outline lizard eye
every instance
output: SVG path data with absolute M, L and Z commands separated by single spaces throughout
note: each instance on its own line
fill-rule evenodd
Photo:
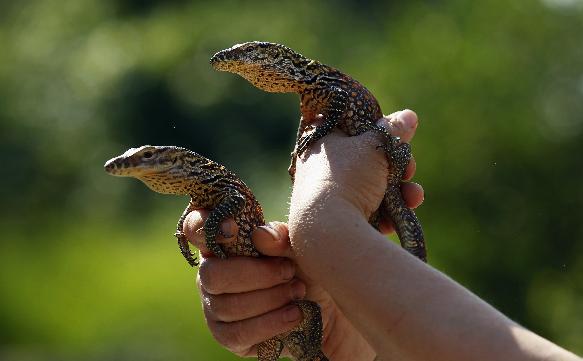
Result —
M 143 158 L 147 159 L 151 158 L 153 154 L 151 153 L 153 152 L 147 151 L 143 154 Z

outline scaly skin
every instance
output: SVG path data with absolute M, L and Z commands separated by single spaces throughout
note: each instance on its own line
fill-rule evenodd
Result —
M 301 99 L 300 108 L 302 115 L 289 171 L 293 183 L 297 157 L 302 155 L 310 145 L 337 127 L 350 136 L 355 136 L 368 131 L 373 131 L 381 134 L 386 141 L 378 147 L 385 150 L 391 166 L 384 198 L 379 208 L 371 217 L 370 222 L 376 229 L 381 215 L 388 215 L 393 221 L 402 247 L 426 263 L 426 250 L 422 228 L 413 210 L 407 207 L 400 192 L 400 184 L 411 156 L 410 145 L 400 144 L 398 138 L 391 135 L 376 123 L 383 115 L 378 102 L 368 89 L 349 76 L 336 69 L 307 58 L 280 44 L 261 42 L 247 42 L 216 53 L 211 59 L 211 65 L 217 70 L 231 72 L 241 76 L 260 89 L 270 92 L 294 92 L 299 94 Z M 318 115 L 322 115 L 322 122 L 314 126 Z
M 257 227 L 265 224 L 262 209 L 252 192 L 240 178 L 223 166 L 187 149 L 173 146 L 146 146 L 132 148 L 121 155 L 110 160 L 105 165 L 105 171 L 112 175 L 137 178 L 154 191 L 163 194 L 190 195 L 190 201 L 178 222 L 176 235 L 181 252 L 191 266 L 198 264 L 190 250 L 187 239 L 182 231 L 185 218 L 192 210 L 203 208 L 211 210 L 209 216 L 205 222 L 204 227 L 207 247 L 218 257 L 223 258 L 230 256 L 245 256 L 260 257 L 259 253 L 251 241 L 251 234 Z M 278 359 L 285 345 L 297 361 L 321 361 L 328 360 L 321 350 L 323 326 L 320 307 L 312 301 L 303 300 L 295 302 L 303 314 L 303 319 L 298 327 L 268 340 L 258 345 L 258 360 L 263 361 L 274 361 Z M 220 224 L 229 217 L 233 217 L 239 229 L 235 242 L 221 246 L 215 240 L 220 231 Z

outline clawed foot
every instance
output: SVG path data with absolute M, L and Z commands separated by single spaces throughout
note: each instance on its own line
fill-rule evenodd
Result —
M 221 259 L 226 259 L 227 257 L 226 253 L 225 253 L 219 245 L 215 243 L 213 244 L 212 245 L 207 243 L 207 248 L 217 257 Z
M 295 178 L 295 168 L 292 169 L 291 167 L 289 168 L 288 169 L 288 173 L 290 176 L 292 185 L 294 184 Z
M 209 250 L 217 257 L 222 259 L 226 259 L 227 255 L 216 241 L 215 238 L 217 237 L 213 237 L 211 238 L 207 238 L 206 241 L 206 245 L 208 249 Z M 221 233 L 220 229 L 217 233 Z M 225 238 L 229 238 L 231 237 L 227 237 Z
M 288 168 L 288 174 L 289 174 L 291 179 L 292 185 L 294 184 L 296 168 L 296 164 L 297 158 L 296 153 L 295 151 L 291 153 L 291 160 L 290 164 Z
M 313 136 L 314 133 L 310 133 L 299 140 L 296 150 L 296 155 L 298 156 L 302 155 L 311 143 Z
M 177 231 L 174 235 L 178 240 L 179 250 L 180 248 L 181 253 L 191 267 L 194 267 L 199 265 L 197 259 L 191 251 L 188 242 L 184 233 L 180 231 Z

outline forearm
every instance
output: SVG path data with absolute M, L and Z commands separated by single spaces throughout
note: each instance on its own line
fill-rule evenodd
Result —
M 496 359 L 529 360 L 568 360 L 577 358 L 549 342 L 520 327 L 443 274 L 409 256 L 406 252 L 373 229 L 351 204 L 337 197 L 322 195 L 311 196 L 293 194 L 290 215 L 290 234 L 299 265 L 329 292 L 348 318 L 378 352 L 380 359 L 435 360 L 492 360 Z

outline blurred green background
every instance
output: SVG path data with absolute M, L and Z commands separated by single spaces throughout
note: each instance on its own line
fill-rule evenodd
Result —
M 161 0 L 26 0 L 0 3 L 0 195 L 2 200 L 0 230 L 0 360 L 236 360 L 214 342 L 203 322 L 193 272 L 179 254 L 172 233 L 187 199 L 154 194 L 137 181 L 110 177 L 101 170 L 104 161 L 130 147 L 145 144 L 183 145 L 229 166 L 248 182 L 264 205 L 268 219 L 285 219 L 290 188 L 286 170 L 299 115 L 298 96 L 265 94 L 234 75 L 214 72 L 207 63 L 213 52 L 245 40 L 277 41 L 353 75 L 374 92 L 386 113 L 405 108 L 415 109 L 422 121 L 413 145 L 419 168 L 415 179 L 425 187 L 426 201 L 418 212 L 425 228 L 431 263 L 525 326 L 575 352 L 583 353 L 583 108 L 583 0 L 499 1 L 322 1 L 306 0 L 261 2 Z

